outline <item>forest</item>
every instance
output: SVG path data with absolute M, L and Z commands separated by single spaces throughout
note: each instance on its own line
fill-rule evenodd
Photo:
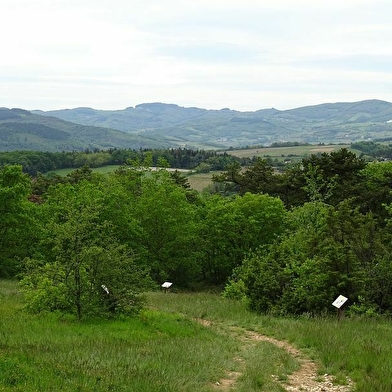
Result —
M 143 305 L 143 292 L 159 287 L 165 281 L 173 282 L 176 289 L 195 290 L 216 287 L 227 297 L 245 301 L 253 311 L 275 314 L 325 314 L 334 311 L 330 303 L 340 294 L 349 298 L 349 312 L 356 314 L 390 314 L 392 307 L 392 264 L 390 247 L 392 232 L 392 162 L 368 162 L 345 148 L 334 152 L 308 156 L 282 173 L 277 173 L 266 160 L 259 158 L 244 168 L 236 159 L 227 163 L 223 172 L 214 176 L 214 186 L 206 192 L 199 193 L 191 189 L 186 178 L 179 171 L 169 172 L 167 156 L 158 156 L 160 170 L 151 171 L 154 155 L 150 152 L 130 159 L 112 174 L 94 173 L 88 165 L 76 169 L 65 177 L 28 174 L 21 164 L 3 164 L 0 170 L 0 228 L 0 278 L 17 278 L 24 293 L 25 307 L 32 312 L 55 311 L 74 314 L 80 319 L 92 316 L 106 317 L 137 312 Z
M 24 172 L 34 177 L 39 173 L 49 174 L 57 170 L 67 168 L 72 168 L 76 169 L 86 165 L 92 168 L 101 167 L 107 165 L 121 165 L 128 161 L 138 161 L 143 162 L 147 156 L 151 161 L 153 166 L 159 166 L 158 159 L 165 159 L 167 165 L 173 168 L 190 169 L 194 169 L 201 163 L 209 165 L 210 170 L 223 170 L 227 164 L 234 161 L 238 161 L 243 165 L 247 165 L 252 161 L 248 159 L 240 159 L 232 156 L 225 152 L 219 152 L 207 150 L 197 150 L 182 148 L 174 149 L 138 149 L 140 150 L 126 149 L 92 150 L 87 149 L 83 151 L 46 152 L 36 151 L 16 151 L 0 152 L 0 167 L 5 165 L 16 164 L 21 165 Z

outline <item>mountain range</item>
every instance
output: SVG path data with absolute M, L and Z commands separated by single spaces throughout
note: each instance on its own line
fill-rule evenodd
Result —
M 0 108 L 0 151 L 14 150 L 67 151 L 71 150 L 121 148 L 157 148 L 180 147 L 208 149 L 220 149 L 287 142 L 336 144 L 372 140 L 392 139 L 392 103 L 379 100 L 366 100 L 358 102 L 327 103 L 287 110 L 267 109 L 244 112 L 229 109 L 211 110 L 192 107 L 185 108 L 174 104 L 156 103 L 146 103 L 120 110 L 98 110 L 87 107 L 49 111 Z

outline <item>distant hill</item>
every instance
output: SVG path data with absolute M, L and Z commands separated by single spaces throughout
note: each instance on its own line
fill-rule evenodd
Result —
M 146 148 L 162 148 L 169 147 L 170 144 L 158 138 L 151 139 L 147 136 L 141 136 L 103 127 L 82 125 L 62 120 L 56 117 L 36 114 L 22 109 L 14 109 L 0 108 L 0 151 L 30 150 L 39 151 L 48 151 L 52 152 L 61 151 L 78 151 L 87 149 L 92 150 L 96 149 L 105 150 L 112 148 L 129 148 L 133 149 Z
M 223 148 L 256 145 L 267 145 L 277 142 L 296 142 L 316 144 L 321 143 L 349 143 L 365 140 L 392 139 L 392 103 L 378 100 L 368 100 L 352 103 L 328 103 L 288 110 L 266 109 L 250 112 L 241 112 L 229 109 L 211 110 L 181 107 L 175 104 L 147 103 L 120 110 L 97 110 L 90 108 L 78 108 L 44 112 L 36 110 L 34 113 L 46 116 L 54 116 L 64 120 L 88 126 L 105 127 L 163 142 L 168 145 L 201 148 Z

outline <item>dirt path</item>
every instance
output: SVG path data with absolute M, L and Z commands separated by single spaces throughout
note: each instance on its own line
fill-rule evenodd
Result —
M 288 376 L 288 382 L 281 385 L 288 391 L 327 392 L 349 392 L 352 388 L 352 384 L 351 380 L 348 380 L 348 385 L 333 385 L 333 377 L 329 375 L 319 376 L 316 363 L 308 358 L 304 357 L 300 351 L 285 341 L 281 341 L 252 331 L 246 331 L 246 338 L 247 338 L 253 341 L 267 341 L 285 350 L 300 362 L 300 369 Z M 276 377 L 272 376 L 277 382 Z
M 246 343 L 251 344 L 252 342 L 265 341 L 285 350 L 292 356 L 298 360 L 300 364 L 300 368 L 295 372 L 288 376 L 288 381 L 284 383 L 280 382 L 277 376 L 271 375 L 272 379 L 283 387 L 286 391 L 311 392 L 348 392 L 352 390 L 353 384 L 351 380 L 347 379 L 348 385 L 333 385 L 333 376 L 325 374 L 321 377 L 318 373 L 318 369 L 316 363 L 302 354 L 302 352 L 287 342 L 275 339 L 256 332 L 239 328 L 235 328 L 235 332 L 240 332 L 241 339 Z M 226 391 L 233 389 L 236 381 L 241 374 L 240 372 L 227 372 L 227 376 L 223 379 L 215 382 L 215 390 Z M 212 326 L 211 322 L 206 320 L 198 319 L 197 321 L 205 326 Z M 241 365 L 245 365 L 244 361 L 240 358 L 235 358 Z

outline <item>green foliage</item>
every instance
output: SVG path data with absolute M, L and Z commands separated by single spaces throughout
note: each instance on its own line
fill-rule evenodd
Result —
M 362 169 L 360 173 L 361 177 L 361 183 L 360 192 L 356 200 L 362 212 L 369 212 L 371 211 L 378 220 L 379 224 L 383 226 L 388 216 L 388 212 L 384 205 L 388 205 L 392 203 L 392 194 L 391 190 L 392 182 L 392 161 L 386 162 L 376 162 L 368 163 L 364 169 Z
M 382 289 L 381 282 L 375 278 L 380 267 L 379 260 L 388 254 L 382 244 L 380 233 L 375 232 L 375 222 L 370 215 L 362 215 L 357 211 L 351 210 L 348 203 L 343 203 L 337 209 L 319 202 L 312 202 L 293 210 L 288 217 L 287 230 L 276 242 L 251 254 L 235 272 L 232 285 L 242 280 L 245 285 L 250 307 L 256 311 L 284 314 L 300 314 L 304 313 L 319 314 L 330 311 L 333 300 L 340 294 L 347 296 L 353 303 L 360 298 L 366 298 L 369 309 L 387 309 L 374 290 L 376 286 L 385 295 L 387 291 Z M 236 289 L 228 286 L 226 292 Z
M 356 156 L 356 154 L 344 148 L 334 151 L 329 154 L 323 153 L 319 156 L 313 155 L 302 160 L 303 174 L 308 179 L 313 178 L 318 187 L 317 192 L 327 198 L 329 203 L 335 205 L 344 200 L 358 195 L 358 185 L 360 182 L 360 171 L 365 168 L 366 164 L 364 160 Z
M 27 296 L 30 308 L 70 311 L 82 317 L 96 314 L 107 315 L 112 304 L 100 297 L 104 283 L 115 296 L 116 312 L 133 312 L 126 304 L 138 308 L 130 288 L 132 280 L 126 274 L 128 264 L 141 283 L 147 274 L 159 285 L 166 280 L 172 281 L 178 288 L 196 288 L 206 284 L 226 285 L 225 296 L 242 298 L 245 293 L 252 308 L 260 311 L 297 314 L 306 312 L 323 313 L 338 294 L 344 294 L 360 307 L 388 314 L 392 308 L 392 289 L 388 282 L 391 269 L 389 250 L 391 237 L 390 210 L 392 201 L 390 191 L 391 167 L 389 163 L 366 163 L 345 149 L 308 157 L 282 174 L 277 174 L 266 159 L 253 159 L 253 166 L 243 169 L 239 161 L 231 161 L 215 190 L 219 195 L 206 192 L 202 195 L 191 189 L 188 181 L 179 171 L 170 172 L 162 168 L 154 170 L 149 166 L 177 162 L 185 166 L 198 165 L 204 159 L 211 165 L 227 162 L 228 157 L 222 154 L 223 160 L 215 153 L 178 149 L 170 151 L 151 150 L 96 152 L 98 157 L 128 160 L 129 165 L 122 165 L 112 173 L 100 174 L 85 165 L 63 177 L 38 175 L 31 183 L 20 167 L 6 166 L 1 170 L 0 198 L 3 202 L 0 244 L 3 256 L 0 262 L 0 269 L 3 276 L 21 273 L 28 289 Z M 84 156 L 88 159 L 94 152 L 74 153 L 73 162 Z M 128 284 L 115 277 L 124 275 Z
M 360 151 L 365 154 L 377 159 L 379 159 L 392 158 L 392 145 L 390 144 L 377 143 L 373 142 L 367 142 L 363 141 L 361 142 L 357 142 L 352 144 L 352 148 Z
M 11 277 L 20 271 L 20 260 L 29 255 L 33 248 L 35 237 L 35 230 L 37 222 L 34 219 L 35 208 L 33 204 L 28 201 L 31 187 L 30 180 L 22 171 L 21 166 L 13 165 L 7 165 L 0 169 L 0 272 L 0 277 Z
M 139 293 L 147 288 L 149 283 L 147 270 L 141 265 L 137 263 L 133 254 L 125 245 L 120 245 L 113 236 L 113 226 L 110 221 L 105 220 L 103 211 L 105 211 L 104 194 L 91 183 L 83 181 L 74 186 L 61 184 L 52 189 L 42 210 L 42 217 L 45 221 L 45 232 L 41 244 L 41 257 L 31 259 L 26 263 L 25 276 L 22 282 L 26 295 L 27 307 L 35 311 L 47 310 L 52 311 L 56 310 L 76 314 L 79 319 L 83 317 L 119 313 L 130 313 L 140 308 Z M 102 289 L 103 285 L 108 288 L 109 294 Z
M 79 169 L 85 166 L 93 168 L 97 168 L 109 165 L 121 165 L 128 164 L 136 167 L 141 166 L 146 167 L 155 166 L 163 168 L 172 167 L 183 169 L 193 169 L 202 164 L 207 164 L 214 170 L 222 170 L 229 162 L 239 161 L 240 159 L 226 153 L 219 153 L 215 151 L 182 149 L 184 148 L 170 149 L 114 149 L 110 148 L 105 150 L 95 149 L 92 152 L 89 148 L 82 151 L 65 151 L 59 152 L 37 151 L 14 151 L 0 152 L 0 167 L 5 165 L 16 164 L 22 166 L 24 172 L 36 177 L 39 173 L 59 172 L 63 169 Z
M 195 169 L 196 172 L 199 173 L 209 173 L 211 170 L 211 165 L 208 164 L 208 163 L 202 162 L 204 163 L 200 163 Z
M 246 294 L 247 290 L 246 286 L 243 280 L 241 279 L 229 279 L 228 283 L 227 283 L 223 292 L 222 295 L 225 298 L 247 302 L 247 298 Z
M 132 214 L 139 223 L 141 228 L 140 244 L 143 249 L 143 258 L 150 267 L 153 278 L 158 282 L 169 279 L 174 280 L 181 285 L 185 285 L 199 276 L 199 267 L 197 261 L 197 248 L 198 222 L 196 216 L 196 206 L 188 201 L 188 194 L 184 187 L 176 185 L 166 170 L 154 172 L 147 172 L 141 179 L 140 195 L 136 198 L 132 207 Z
M 206 251 L 203 262 L 203 272 L 205 277 L 215 283 L 223 283 L 230 275 L 233 269 L 241 264 L 244 257 L 250 250 L 255 249 L 261 245 L 271 243 L 281 233 L 286 212 L 282 202 L 278 199 L 267 195 L 247 193 L 243 196 L 237 196 L 232 199 L 225 199 L 217 196 L 206 200 L 205 210 L 203 214 L 203 224 L 201 245 Z

